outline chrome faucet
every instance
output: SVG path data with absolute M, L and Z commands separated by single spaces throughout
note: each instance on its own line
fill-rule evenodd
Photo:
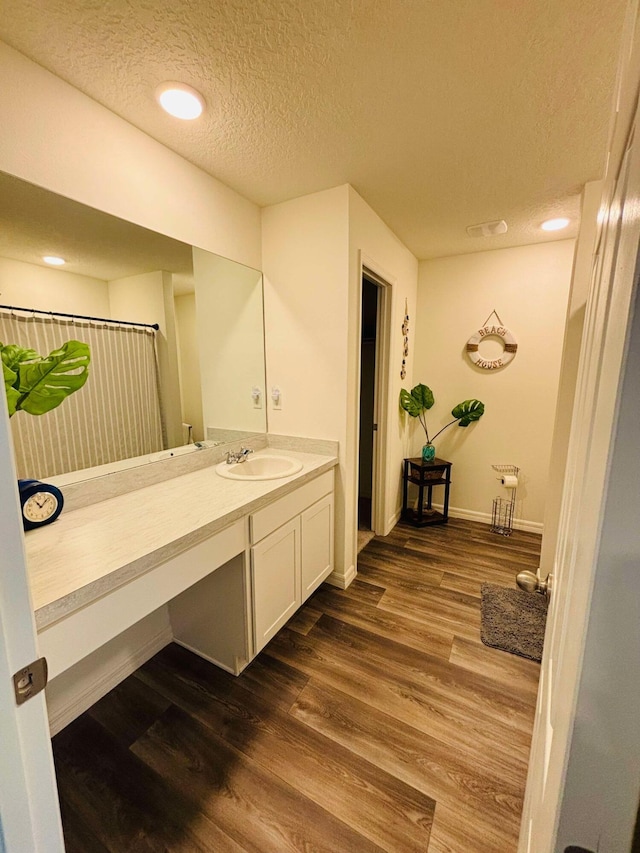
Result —
M 245 462 L 249 454 L 253 453 L 253 450 L 249 448 L 242 448 L 237 452 L 231 451 L 227 452 L 226 457 L 226 464 L 241 463 Z

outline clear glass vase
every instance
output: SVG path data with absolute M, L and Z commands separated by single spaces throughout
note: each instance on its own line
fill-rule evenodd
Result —
M 432 443 L 428 442 L 422 448 L 422 459 L 423 463 L 433 462 L 435 458 L 435 448 Z

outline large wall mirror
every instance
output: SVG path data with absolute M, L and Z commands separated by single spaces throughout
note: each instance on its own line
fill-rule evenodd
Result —
M 43 478 L 135 457 L 154 458 L 168 449 L 202 441 L 223 443 L 266 431 L 263 292 L 261 272 L 101 212 L 0 172 L 0 343 L 29 347 L 44 356 L 71 338 L 89 343 L 92 358 L 88 383 L 51 412 L 37 417 L 20 410 L 10 419 L 19 477 Z M 64 259 L 64 266 L 50 266 L 42 259 L 47 255 Z

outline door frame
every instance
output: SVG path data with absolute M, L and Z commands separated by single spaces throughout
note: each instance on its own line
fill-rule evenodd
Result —
M 38 658 L 35 624 L 26 565 L 23 534 L 7 408 L 4 394 L 0 394 L 0 537 L 0 690 L 0 753 L 2 757 L 2 768 L 0 772 L 0 850 L 4 853 L 21 853 L 28 850 L 37 853 L 64 853 L 64 848 L 44 691 L 18 706 L 14 696 L 12 675 Z
M 606 183 L 600 217 L 607 225 L 600 231 L 594 253 L 592 280 L 586 312 L 564 482 L 558 537 L 552 567 L 559 591 L 552 596 L 547 627 L 518 853 L 549 853 L 557 848 L 559 826 L 576 805 L 564 799 L 575 732 L 580 720 L 577 715 L 579 691 L 587 671 L 584 667 L 588 631 L 598 590 L 593 587 L 609 567 L 601 549 L 601 537 L 608 499 L 616 494 L 608 478 L 616 451 L 616 431 L 632 325 L 633 305 L 637 282 L 640 234 L 640 141 L 632 144 L 634 125 L 625 133 L 630 141 L 629 156 L 614 164 Z M 584 820 L 571 843 L 594 847 L 598 839 L 585 838 L 590 820 Z
M 377 426 L 373 439 L 372 482 L 372 506 L 371 529 L 377 535 L 386 535 L 387 503 L 387 490 L 386 486 L 390 372 L 390 354 L 392 323 L 392 315 L 393 279 L 372 259 L 361 252 L 360 257 L 358 341 L 362 336 L 362 281 L 365 276 L 377 287 L 378 300 L 377 305 L 375 360 L 374 419 Z M 357 366 L 358 388 L 361 380 L 361 356 L 359 349 Z M 358 445 L 357 454 L 359 449 L 360 408 L 358 405 Z M 359 482 L 359 467 L 356 482 Z

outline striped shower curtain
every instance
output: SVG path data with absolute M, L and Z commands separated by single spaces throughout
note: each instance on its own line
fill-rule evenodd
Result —
M 30 348 L 44 356 L 72 338 L 87 343 L 90 349 L 91 359 L 89 378 L 83 387 L 69 397 L 57 408 L 41 416 L 33 416 L 18 410 L 11 419 L 11 424 L 18 477 L 39 479 L 158 451 L 166 446 L 160 403 L 154 332 L 147 328 L 32 315 L 3 309 L 0 313 L 0 342 Z

